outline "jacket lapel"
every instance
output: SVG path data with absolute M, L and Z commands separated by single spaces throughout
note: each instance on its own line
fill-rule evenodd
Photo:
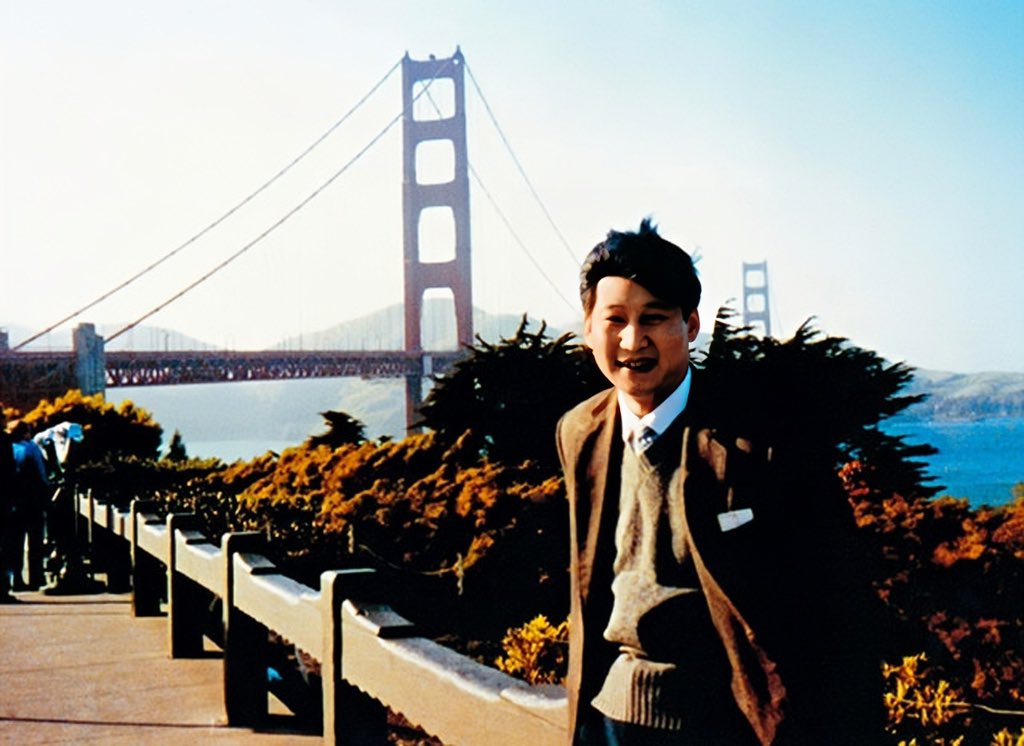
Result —
M 614 516 L 614 510 L 608 510 L 605 505 L 614 497 L 608 494 L 609 481 L 618 478 L 616 437 L 620 430 L 617 401 L 613 390 L 604 401 L 604 407 L 595 407 L 592 437 L 593 455 L 584 462 L 588 464 L 585 484 L 591 485 L 590 494 L 581 496 L 589 509 L 587 522 L 577 524 L 587 526 L 586 534 L 581 553 L 581 565 L 580 589 L 583 599 L 587 598 L 598 555 L 599 544 L 607 538 L 607 532 L 602 530 L 602 524 Z M 616 496 L 619 490 L 616 486 L 613 491 Z

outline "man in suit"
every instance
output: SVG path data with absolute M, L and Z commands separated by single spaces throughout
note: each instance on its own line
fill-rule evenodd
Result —
M 689 348 L 698 335 L 701 285 L 690 257 L 644 220 L 637 232 L 612 232 L 590 252 L 580 272 L 585 340 L 612 388 L 576 406 L 559 421 L 557 439 L 570 506 L 571 587 L 568 689 L 571 743 L 580 744 L 849 744 L 873 743 L 880 737 L 881 682 L 866 584 L 856 577 L 852 517 L 834 474 L 793 443 L 754 443 L 735 430 L 735 418 L 718 417 L 729 392 L 719 392 L 690 365 Z

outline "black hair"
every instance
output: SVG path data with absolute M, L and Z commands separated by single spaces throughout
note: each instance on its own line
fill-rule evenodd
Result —
M 594 308 L 596 284 L 604 277 L 622 277 L 635 281 L 659 299 L 679 306 L 686 316 L 698 307 L 701 294 L 701 284 L 690 255 L 680 247 L 661 237 L 648 216 L 643 219 L 637 231 L 622 232 L 610 230 L 605 240 L 595 246 L 586 257 L 580 271 L 580 294 L 585 314 L 589 314 Z

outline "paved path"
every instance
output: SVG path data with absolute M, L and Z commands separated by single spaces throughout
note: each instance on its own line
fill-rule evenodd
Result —
M 93 742 L 107 744 L 309 744 L 322 742 L 322 738 L 283 731 L 263 732 L 227 727 L 223 708 L 222 663 L 218 657 L 172 661 L 167 655 L 167 618 L 132 618 L 129 595 L 52 596 L 20 594 L 23 604 L 0 605 L 0 743 L 33 744 L 73 744 Z

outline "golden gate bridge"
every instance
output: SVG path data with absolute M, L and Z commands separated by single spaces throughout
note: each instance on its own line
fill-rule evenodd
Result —
M 468 69 L 460 49 L 448 59 L 412 60 L 407 53 L 341 119 L 274 176 L 184 243 L 96 299 L 12 347 L 6 333 L 0 331 L 0 402 L 26 409 L 40 401 L 76 388 L 87 394 L 97 394 L 113 387 L 345 377 L 406 379 L 406 423 L 411 427 L 422 398 L 424 379 L 447 370 L 474 340 L 471 270 L 469 175 L 475 179 L 529 259 L 556 292 L 560 292 L 517 235 L 469 162 L 466 144 L 465 75 Z M 404 348 L 396 350 L 278 350 L 247 351 L 204 350 L 163 351 L 107 350 L 105 345 L 147 320 L 235 261 L 315 199 L 400 121 L 402 126 L 403 155 Z M 378 134 L 326 181 L 257 236 L 213 268 L 106 338 L 97 334 L 92 323 L 80 323 L 75 327 L 71 352 L 38 352 L 24 349 L 34 341 L 78 317 L 185 249 L 229 218 L 308 155 L 380 88 L 399 66 L 402 72 L 402 110 Z M 423 349 L 421 330 L 425 293 L 437 289 L 448 290 L 452 296 L 459 350 L 431 351 Z M 444 207 L 455 243 L 447 261 L 427 261 L 421 256 L 419 222 L 424 210 Z M 440 142 L 450 144 L 452 179 L 440 183 L 421 180 L 417 165 L 417 147 Z M 468 75 L 519 172 L 569 254 L 571 250 L 527 176 L 470 71 Z M 452 95 L 444 112 L 430 91 L 438 80 L 447 82 Z

